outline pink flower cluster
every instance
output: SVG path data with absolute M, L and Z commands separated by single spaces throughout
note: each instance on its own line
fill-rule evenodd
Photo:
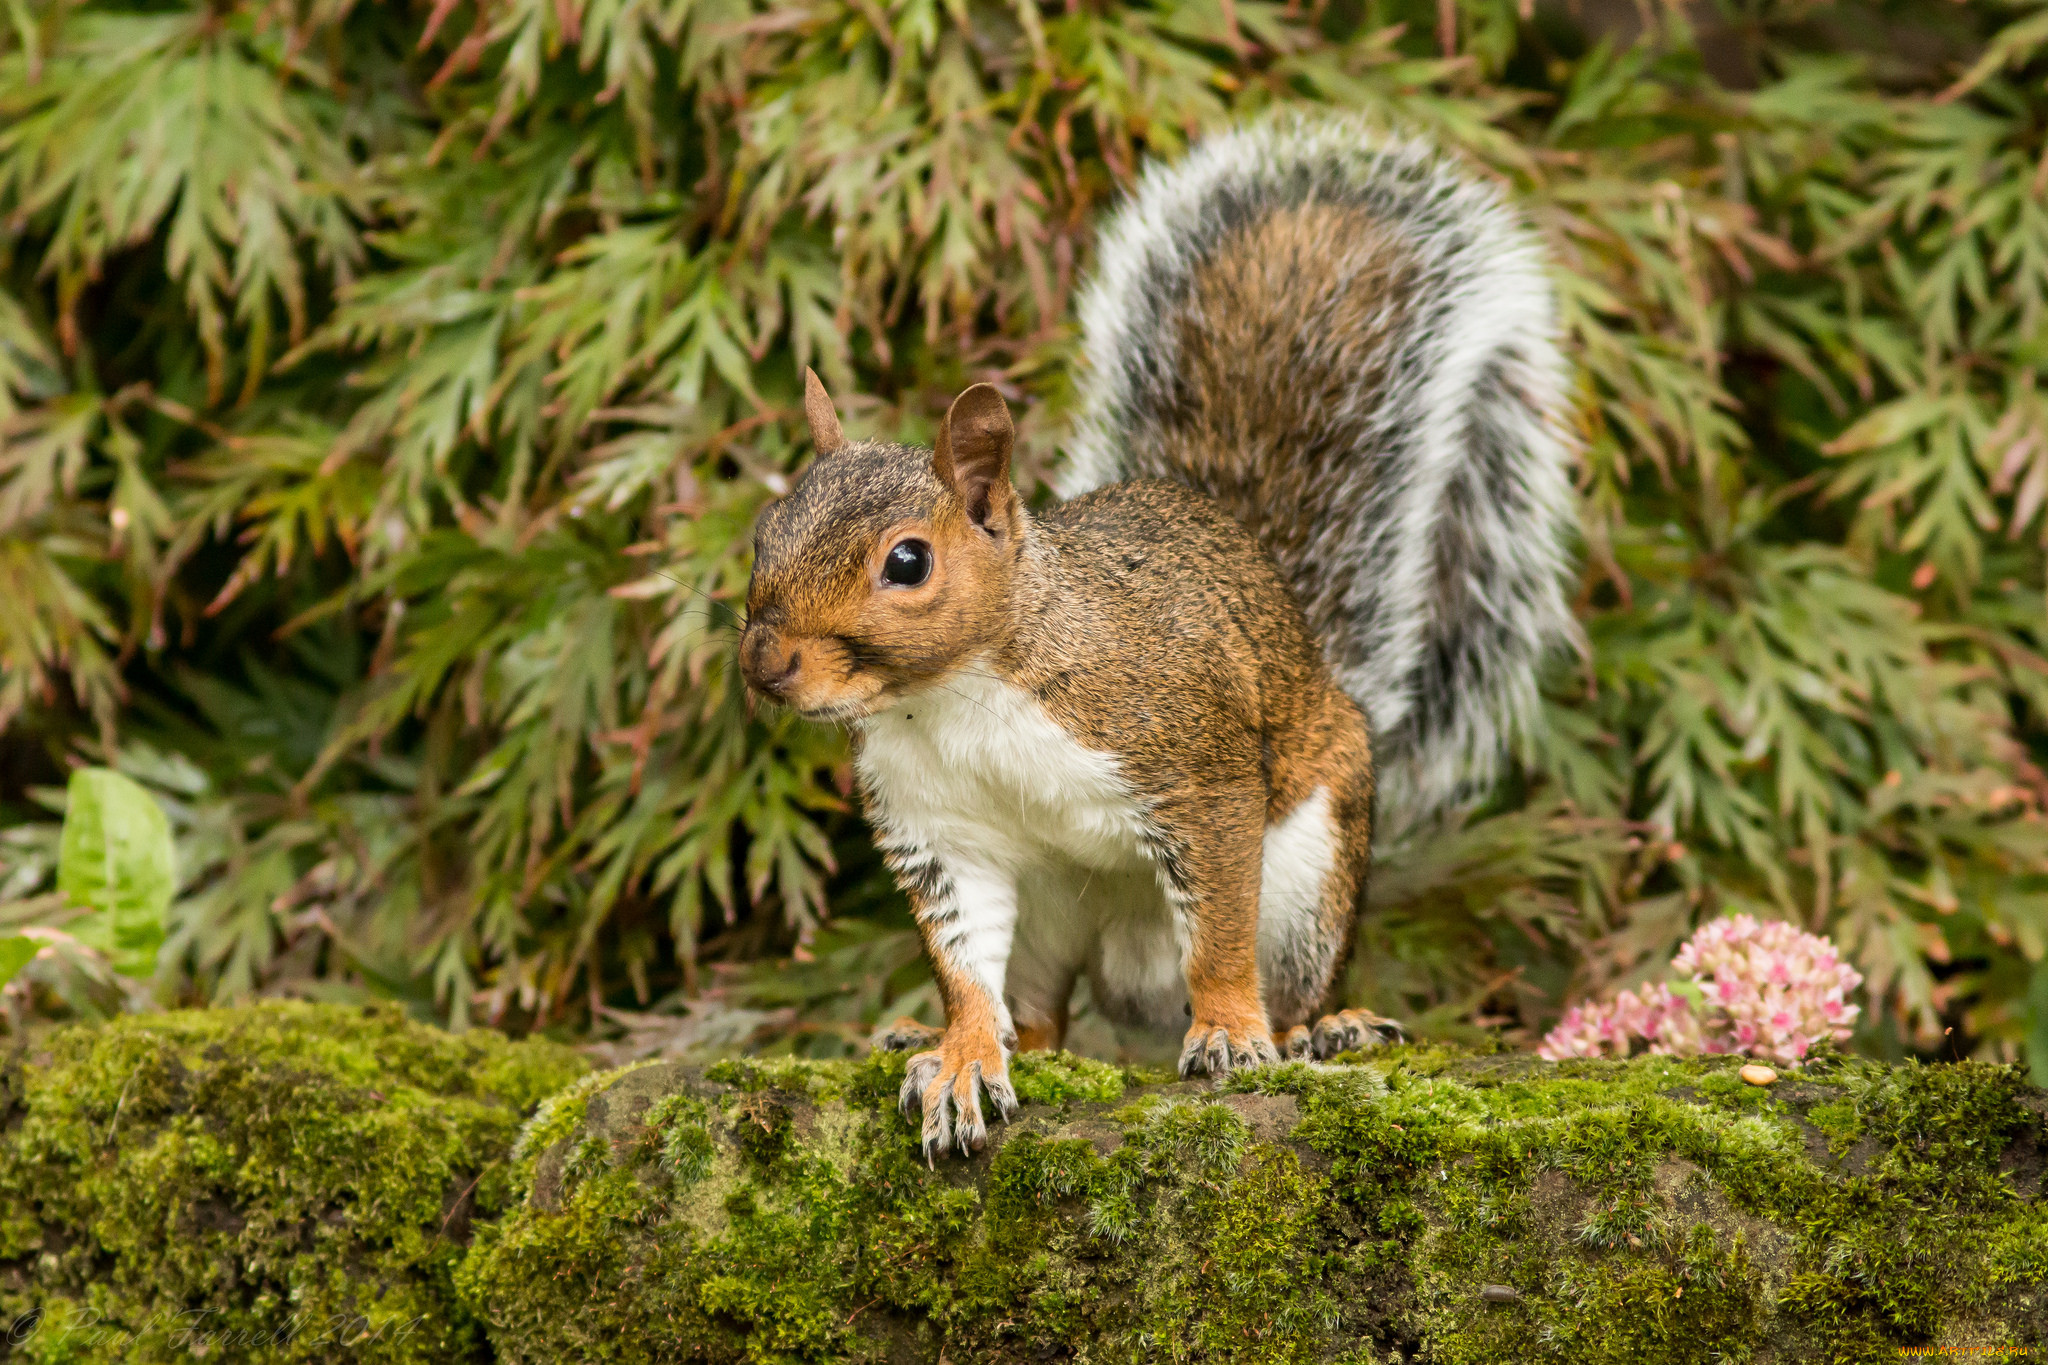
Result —
M 1550 1061 L 1573 1057 L 1628 1056 L 1635 1039 L 1648 1039 L 1651 1052 L 1687 1055 L 1730 1050 L 1705 1036 L 1688 1000 L 1661 983 L 1643 987 L 1641 993 L 1623 990 L 1612 1003 L 1584 1002 L 1569 1009 L 1538 1049 L 1538 1055 Z
M 1620 993 L 1613 1003 L 1586 1002 L 1570 1009 L 1538 1050 L 1549 1061 L 1572 1057 L 1627 1056 L 1635 1040 L 1644 1040 L 1653 1054 L 1745 1053 L 1795 1066 L 1822 1039 L 1846 1040 L 1860 1009 L 1845 998 L 1863 981 L 1861 975 L 1841 960 L 1833 943 L 1783 922 L 1760 922 L 1744 914 L 1707 923 L 1674 957 L 1671 970 L 1683 982 L 1678 992 L 1663 983 Z

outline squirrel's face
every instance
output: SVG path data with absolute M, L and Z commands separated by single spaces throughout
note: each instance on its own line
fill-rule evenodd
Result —
M 806 407 L 819 455 L 788 495 L 765 510 L 755 536 L 755 560 L 738 660 L 750 686 L 816 720 L 847 721 L 870 715 L 942 678 L 994 643 L 1009 621 L 1008 598 L 1023 512 L 1007 476 L 1013 428 L 999 394 L 984 384 L 970 389 L 953 403 L 932 451 L 878 442 L 846 443 L 821 385 L 808 373 Z

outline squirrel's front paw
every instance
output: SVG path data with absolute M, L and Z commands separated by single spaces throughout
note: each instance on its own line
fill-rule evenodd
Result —
M 978 1098 L 984 1089 L 1000 1117 L 1007 1121 L 1019 1103 L 1007 1074 L 1006 1061 L 1001 1045 L 994 1037 L 958 1038 L 950 1030 L 937 1048 L 911 1057 L 899 1095 L 899 1107 L 906 1117 L 915 1117 L 921 1110 L 923 1151 L 928 1163 L 950 1145 L 961 1155 L 968 1155 L 986 1146 L 987 1133 Z
M 1178 1072 L 1183 1079 L 1203 1074 L 1220 1077 L 1235 1069 L 1242 1069 L 1278 1062 L 1279 1053 L 1268 1029 L 1263 1022 L 1234 1027 L 1198 1022 L 1186 1033 Z

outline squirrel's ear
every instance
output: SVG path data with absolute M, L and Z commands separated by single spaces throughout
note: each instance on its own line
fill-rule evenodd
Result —
M 805 371 L 805 386 L 804 409 L 817 454 L 821 456 L 828 455 L 847 444 L 831 400 L 815 371 L 807 367 Z
M 995 388 L 985 383 L 972 386 L 957 397 L 941 424 L 935 444 L 934 469 L 938 477 L 960 496 L 974 522 L 987 530 L 992 513 L 1005 519 L 1010 489 L 1009 472 L 1014 430 L 1005 402 Z

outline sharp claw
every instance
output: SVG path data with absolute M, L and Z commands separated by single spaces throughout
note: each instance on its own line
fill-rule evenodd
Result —
M 964 1070 L 947 1070 L 943 1053 L 933 1052 L 912 1060 L 899 1095 L 899 1111 L 921 1125 L 921 1146 L 928 1168 L 935 1168 L 935 1157 L 950 1150 L 967 1157 L 987 1146 L 987 1129 L 980 1103 L 984 1089 L 1002 1119 L 1007 1122 L 1019 1103 L 1005 1071 L 986 1078 L 981 1060 L 968 1063 Z
M 920 1054 L 909 1061 L 899 1093 L 898 1112 L 906 1119 L 916 1120 L 926 1095 L 940 1067 L 940 1061 L 934 1054 Z
M 1220 1079 L 1237 1070 L 1273 1064 L 1281 1060 L 1282 1052 L 1273 1039 L 1252 1034 L 1248 1037 L 1234 1037 L 1228 1028 L 1218 1026 L 1193 1032 L 1190 1040 L 1185 1043 L 1178 1065 L 1179 1074 L 1184 1080 L 1203 1074 Z
M 943 1151 L 949 1143 L 952 1126 L 949 1121 L 950 1085 L 948 1076 L 937 1074 L 928 1082 L 924 1090 L 921 1136 L 929 1165 L 934 1152 Z
M 981 1065 L 978 1061 L 969 1064 L 967 1071 L 956 1076 L 948 1093 L 954 1115 L 953 1138 L 956 1152 L 963 1156 L 969 1155 L 985 1144 L 985 1128 L 980 1113 Z

